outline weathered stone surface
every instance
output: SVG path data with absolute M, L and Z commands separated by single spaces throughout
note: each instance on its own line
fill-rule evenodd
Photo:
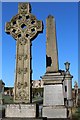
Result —
M 64 105 L 64 100 L 63 91 L 62 84 L 57 84 L 59 85 L 45 85 L 44 88 L 44 101 L 43 105 L 45 106 L 54 105 Z
M 43 118 L 4 118 L 0 120 L 47 120 L 47 118 L 45 117 Z
M 39 33 L 42 31 L 42 21 L 37 20 L 35 16 L 30 13 L 31 11 L 31 7 L 29 3 L 19 3 L 18 10 L 18 14 L 11 19 L 11 21 L 6 23 L 6 25 L 5 29 L 6 33 L 10 34 L 16 41 L 17 39 L 16 46 L 16 73 L 15 78 L 14 95 L 14 101 L 18 103 L 30 103 L 32 101 L 31 96 L 31 81 L 32 77 L 31 60 L 31 42 L 38 34 Z
M 7 105 L 5 113 L 5 117 L 9 117 L 10 119 L 10 117 L 14 118 L 16 117 L 19 118 L 17 117 L 24 118 L 32 118 L 30 117 L 35 118 L 38 116 L 39 112 L 39 110 L 36 104 L 9 104 L 11 105 Z M 36 115 L 36 113 L 37 113 L 37 114 Z
M 46 50 L 46 72 L 54 72 L 58 71 L 58 52 L 57 48 L 58 50 L 57 46 L 56 33 L 55 24 L 55 20 L 53 16 L 49 15 L 46 20 L 46 38 L 47 36 L 46 40 L 47 38 L 46 47 L 47 47 Z
M 64 73 L 47 73 L 43 76 L 44 86 L 44 93 L 43 106 L 42 115 L 49 118 L 67 118 L 67 110 L 65 106 L 64 99 L 64 90 L 63 83 L 64 77 Z
M 44 117 L 51 118 L 67 118 L 67 108 L 62 107 L 58 108 L 60 107 L 56 108 L 58 107 L 48 106 L 47 107 L 43 107 L 43 117 L 46 116 Z
M 44 82 L 44 93 L 43 106 L 42 115 L 43 117 L 52 118 L 52 119 L 55 118 L 67 118 L 67 110 L 65 106 L 64 99 L 64 90 L 63 83 L 65 75 L 65 71 L 61 70 L 59 70 L 58 61 L 58 51 L 57 44 L 56 33 L 55 24 L 55 20 L 53 16 L 49 15 L 46 20 L 46 27 L 47 25 L 46 32 L 47 39 L 46 46 L 46 72 L 44 76 L 43 75 L 42 79 Z
M 63 82 L 64 76 L 64 72 L 55 72 L 51 73 L 46 73 L 42 78 L 44 82 L 44 85 L 53 84 L 62 84 Z

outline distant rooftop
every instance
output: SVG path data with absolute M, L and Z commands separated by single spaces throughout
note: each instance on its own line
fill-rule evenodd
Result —
M 0 84 L 6 85 L 5 84 L 2 80 L 1 81 L 0 79 Z

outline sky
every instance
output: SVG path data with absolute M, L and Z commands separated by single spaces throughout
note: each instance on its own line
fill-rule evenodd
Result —
M 42 76 L 45 74 L 46 70 L 46 18 L 50 15 L 54 16 L 56 21 L 56 31 L 58 47 L 58 55 L 59 65 L 59 69 L 64 70 L 65 70 L 65 68 L 64 64 L 66 61 L 70 62 L 70 72 L 72 76 L 73 74 L 72 85 L 73 87 L 74 85 L 74 81 L 78 81 L 78 3 L 76 2 L 30 2 L 32 9 L 32 14 L 35 15 L 38 20 L 42 20 L 44 25 L 43 33 L 40 33 L 37 37 L 37 38 L 33 40 L 32 45 L 32 68 L 33 72 L 32 77 L 33 80 L 39 80 L 40 78 L 40 76 Z M 16 41 L 12 36 L 5 33 L 5 23 L 10 21 L 12 17 L 16 15 L 18 12 L 18 2 L 3 2 L 2 5 L 2 77 L 1 79 L 5 82 L 5 86 L 14 86 L 15 76 L 15 70 L 16 62 L 15 58 L 16 54 Z

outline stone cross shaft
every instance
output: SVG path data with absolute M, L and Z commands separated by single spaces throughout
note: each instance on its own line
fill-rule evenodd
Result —
M 5 29 L 6 33 L 12 35 L 12 36 L 16 41 L 16 71 L 15 81 L 14 92 L 14 101 L 17 103 L 30 103 L 32 101 L 31 94 L 31 78 L 32 74 L 31 63 L 31 43 L 34 38 L 38 35 L 38 33 L 42 32 L 42 21 L 37 20 L 35 16 L 31 14 L 31 7 L 29 3 L 19 3 L 18 8 L 18 14 L 11 19 L 11 21 L 6 23 L 6 25 Z

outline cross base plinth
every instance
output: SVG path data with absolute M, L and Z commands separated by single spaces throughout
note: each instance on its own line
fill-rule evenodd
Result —
M 37 104 L 10 104 L 6 106 L 5 115 L 6 118 L 37 118 L 39 115 L 39 108 Z

